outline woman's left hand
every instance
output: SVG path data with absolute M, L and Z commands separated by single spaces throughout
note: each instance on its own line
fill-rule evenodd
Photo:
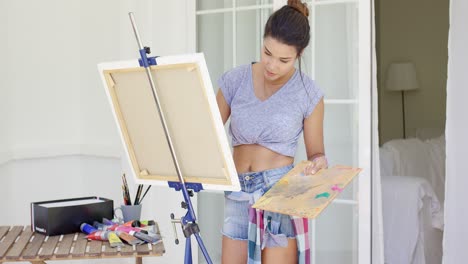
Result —
M 310 165 L 309 165 L 304 169 L 304 173 L 305 175 L 316 174 L 319 170 L 328 168 L 328 162 L 325 155 L 323 155 L 318 157 L 317 157 L 312 160 Z

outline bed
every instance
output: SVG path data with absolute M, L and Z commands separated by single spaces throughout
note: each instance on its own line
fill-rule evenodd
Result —
M 414 138 L 393 140 L 386 143 L 380 148 L 380 158 L 382 190 L 382 199 L 384 234 L 385 264 L 440 264 L 442 260 L 443 208 L 445 173 L 445 140 L 443 135 L 435 138 L 426 139 Z

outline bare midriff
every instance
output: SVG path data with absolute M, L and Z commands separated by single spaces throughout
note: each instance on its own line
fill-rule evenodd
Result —
M 282 155 L 269 149 L 257 144 L 252 144 L 248 145 L 241 145 L 234 147 L 233 152 L 233 156 L 237 172 L 239 173 L 252 172 L 257 172 L 277 168 L 286 166 L 291 164 L 294 162 L 294 158 L 292 157 Z

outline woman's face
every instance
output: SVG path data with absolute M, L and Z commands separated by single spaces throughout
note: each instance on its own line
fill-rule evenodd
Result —
M 286 75 L 294 70 L 294 64 L 297 57 L 297 52 L 295 47 L 290 45 L 284 44 L 271 37 L 265 37 L 264 40 L 264 44 L 262 50 L 261 58 L 261 62 L 264 67 L 264 75 L 266 80 L 272 81 L 276 80 Z

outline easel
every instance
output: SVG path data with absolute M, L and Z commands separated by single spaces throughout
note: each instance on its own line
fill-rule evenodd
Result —
M 181 190 L 185 201 L 181 203 L 182 208 L 187 209 L 187 212 L 185 216 L 179 219 L 175 219 L 174 214 L 171 214 L 172 223 L 175 231 L 175 223 L 180 223 L 183 229 L 184 236 L 186 237 L 185 256 L 184 264 L 192 264 L 191 239 L 191 235 L 194 235 L 203 254 L 207 263 L 212 264 L 211 260 L 199 234 L 199 228 L 196 222 L 196 216 L 191 201 L 190 197 L 193 196 L 193 191 L 197 192 L 203 189 L 202 185 L 199 183 L 186 183 L 182 174 L 171 136 L 168 129 L 166 120 L 161 108 L 160 102 L 150 70 L 150 65 L 156 65 L 156 57 L 146 57 L 150 52 L 150 47 L 143 47 L 133 15 L 132 11 L 129 14 L 135 36 L 138 44 L 140 56 L 140 66 L 145 68 L 145 70 L 152 92 L 153 97 L 157 107 L 166 138 L 171 154 L 177 174 L 179 182 L 169 182 L 169 187 L 173 188 L 177 191 Z M 178 240 L 176 235 L 175 243 L 178 244 Z

